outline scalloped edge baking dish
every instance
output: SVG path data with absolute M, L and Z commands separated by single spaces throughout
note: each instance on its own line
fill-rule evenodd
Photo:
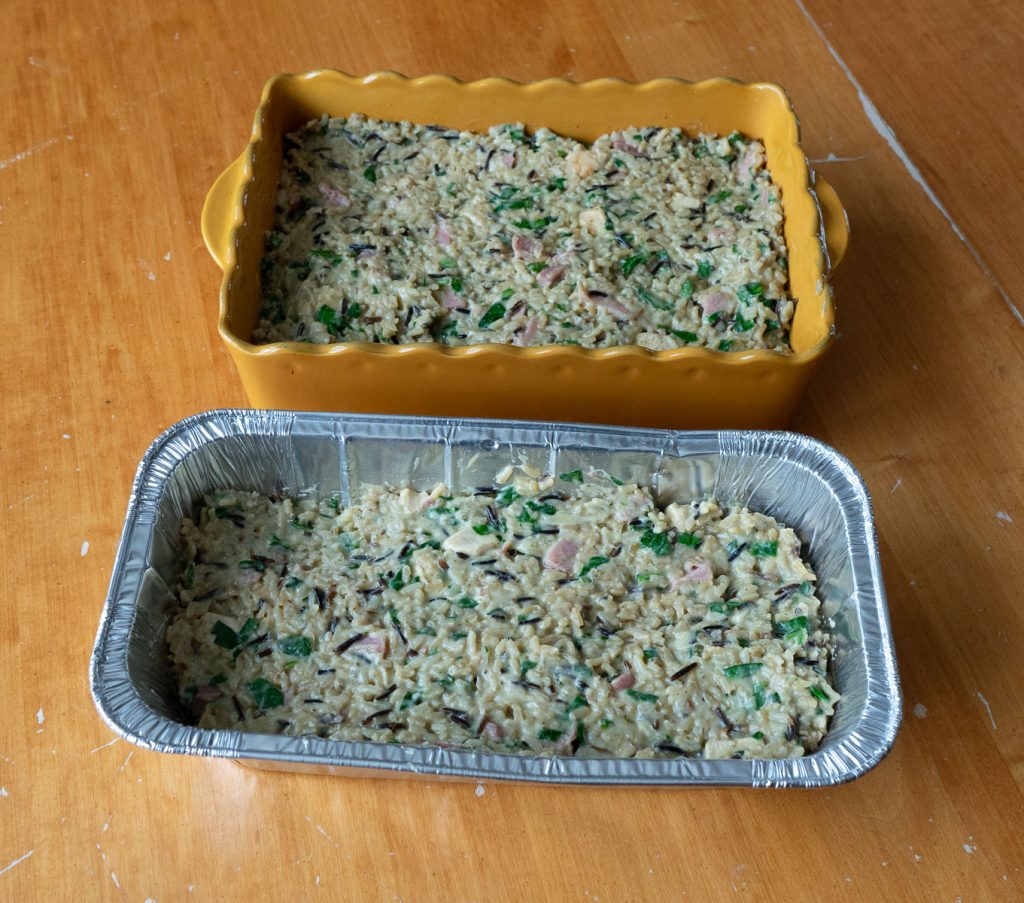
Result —
M 638 84 L 610 78 L 581 83 L 556 79 L 524 84 L 494 77 L 467 83 L 442 74 L 410 79 L 390 71 L 357 78 L 332 69 L 279 75 L 266 83 L 247 149 L 217 178 L 204 203 L 201 226 L 208 249 L 223 271 L 218 330 L 232 356 L 252 404 L 256 407 L 604 422 L 675 428 L 777 427 L 786 424 L 814 368 L 834 337 L 834 308 L 828 278 L 846 251 L 849 234 L 845 213 L 832 187 L 811 172 L 799 142 L 799 124 L 788 97 L 778 85 L 717 79 L 693 83 L 667 77 Z M 283 135 L 325 112 L 333 116 L 357 113 L 479 131 L 499 122 L 519 121 L 591 142 L 600 134 L 627 125 L 665 125 L 727 134 L 735 129 L 764 140 L 774 179 L 782 190 L 791 292 L 798 301 L 791 334 L 794 355 L 763 351 L 725 353 L 696 347 L 654 352 L 634 346 L 595 350 L 564 346 L 521 348 L 502 345 L 471 346 L 274 343 L 260 346 L 248 342 L 259 311 L 259 268 L 265 232 L 272 223 L 275 191 L 281 167 Z

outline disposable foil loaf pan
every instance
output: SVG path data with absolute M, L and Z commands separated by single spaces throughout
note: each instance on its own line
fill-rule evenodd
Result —
M 833 188 L 811 171 L 800 144 L 797 117 L 785 92 L 777 85 L 718 78 L 693 83 L 667 77 L 637 84 L 606 78 L 580 84 L 555 78 L 525 85 L 496 77 L 466 83 L 440 74 L 411 79 L 388 71 L 359 78 L 330 70 L 276 76 L 266 84 L 247 147 L 213 184 L 202 210 L 202 231 L 208 248 L 222 271 L 218 327 L 253 407 L 400 414 L 610 422 L 664 428 L 777 428 L 785 426 L 834 334 L 834 312 L 830 276 L 845 252 L 849 238 L 846 215 Z M 523 348 L 495 343 L 456 347 L 428 343 L 396 345 L 350 342 L 325 345 L 298 342 L 252 343 L 251 336 L 261 308 L 260 271 L 266 232 L 272 225 L 285 135 L 322 116 L 354 114 L 483 132 L 496 123 L 523 122 L 530 131 L 543 127 L 587 143 L 605 133 L 630 126 L 679 126 L 691 134 L 740 132 L 763 141 L 774 182 L 781 190 L 791 295 L 797 300 L 791 333 L 792 355 L 763 350 L 727 352 L 692 346 L 654 352 L 634 345 L 590 350 L 561 344 Z
M 139 465 L 91 662 L 91 689 L 98 709 L 117 734 L 147 749 L 171 753 L 228 758 L 255 767 L 339 774 L 413 775 L 436 779 L 519 780 L 571 784 L 818 786 L 849 781 L 875 766 L 892 746 L 901 716 L 899 686 L 870 502 L 863 481 L 847 460 L 816 440 L 786 432 L 671 432 L 619 427 L 268 411 L 228 410 L 204 413 L 178 423 L 153 443 Z M 821 748 L 803 758 L 786 760 L 620 759 L 526 756 L 453 749 L 201 729 L 188 723 L 172 679 L 165 633 L 184 559 L 179 525 L 210 490 L 224 487 L 280 494 L 339 493 L 344 505 L 366 484 L 407 483 L 423 488 L 444 481 L 457 490 L 489 483 L 504 466 L 526 460 L 551 474 L 595 465 L 620 479 L 652 485 L 661 504 L 711 495 L 768 513 L 796 530 L 819 580 L 818 590 L 835 636 L 834 685 L 842 697 Z

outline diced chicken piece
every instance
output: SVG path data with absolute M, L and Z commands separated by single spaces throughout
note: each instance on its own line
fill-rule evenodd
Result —
M 630 688 L 635 684 L 635 675 L 630 671 L 625 671 L 612 680 L 610 684 L 612 690 L 616 692 L 620 692 Z
M 599 235 L 605 230 L 606 217 L 602 208 L 590 208 L 580 213 L 579 220 L 581 227 L 592 235 Z
M 401 490 L 399 494 L 399 502 L 408 513 L 418 513 L 424 511 L 431 504 L 432 498 L 429 493 L 419 491 L 406 487 Z
M 701 200 L 689 194 L 680 192 L 673 195 L 669 204 L 675 212 L 681 213 L 698 209 L 701 205 Z
M 578 549 L 577 544 L 568 539 L 562 538 L 553 543 L 543 558 L 543 565 L 547 568 L 567 572 L 572 569 Z
M 674 528 L 681 532 L 690 532 L 696 523 L 693 507 L 689 504 L 671 503 L 665 509 L 665 514 Z
M 501 726 L 495 722 L 487 720 L 483 728 L 482 732 L 485 737 L 494 742 L 501 741 L 504 737 L 504 732 Z
M 522 235 L 516 235 L 512 241 L 512 246 L 515 257 L 523 260 L 532 259 L 538 256 L 542 246 L 540 241 L 530 237 Z
M 475 557 L 500 546 L 500 541 L 492 534 L 478 534 L 471 526 L 467 526 L 454 533 L 445 539 L 442 545 L 445 550 L 470 556 Z
M 550 289 L 564 278 L 566 268 L 563 266 L 547 266 L 537 274 L 537 281 L 542 287 Z
M 410 560 L 414 575 L 418 578 L 425 591 L 432 595 L 443 591 L 446 585 L 445 576 L 433 554 L 426 550 L 418 550 L 412 554 Z
M 595 173 L 597 165 L 596 155 L 591 151 L 581 148 L 576 148 L 568 154 L 566 159 L 568 173 L 581 179 L 585 179 L 591 177 Z
M 626 498 L 622 507 L 616 510 L 614 516 L 617 521 L 624 523 L 628 523 L 650 509 L 651 505 L 651 501 L 647 495 L 640 491 L 634 489 Z
M 318 186 L 318 191 L 328 206 L 334 209 L 339 210 L 347 209 L 350 205 L 350 199 L 344 193 L 325 182 L 321 182 Z
M 642 332 L 637 336 L 635 341 L 638 346 L 654 351 L 672 349 L 678 347 L 677 343 L 670 337 L 662 333 L 652 332 Z

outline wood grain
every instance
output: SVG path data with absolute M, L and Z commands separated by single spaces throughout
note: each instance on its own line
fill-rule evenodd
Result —
M 92 0 L 63 5 L 14 0 L 5 5 L 8 45 L 0 61 L 4 124 L 0 133 L 0 274 L 4 333 L 0 519 L 5 551 L 0 619 L 0 788 L 0 899 L 122 899 L 263 899 L 638 900 L 719 899 L 1015 900 L 1024 897 L 1022 678 L 1022 583 L 1024 333 L 994 285 L 868 119 L 851 82 L 798 6 L 699 2 L 344 3 L 127 2 L 116 9 Z M 822 165 L 850 212 L 855 242 L 835 281 L 841 334 L 794 425 L 838 447 L 862 470 L 874 499 L 906 705 L 905 723 L 892 753 L 875 771 L 847 786 L 819 791 L 621 790 L 335 778 L 258 772 L 228 763 L 164 756 L 114 741 L 89 701 L 87 667 L 134 469 L 149 441 L 171 422 L 199 410 L 245 402 L 214 325 L 219 274 L 202 247 L 197 220 L 205 190 L 242 147 L 265 78 L 326 65 L 360 73 L 388 67 L 413 75 L 443 70 L 463 77 L 732 76 L 781 82 L 794 97 L 810 158 L 855 157 Z M 1009 227 L 997 236 L 992 217 L 1013 224 L 1010 139 L 973 143 L 961 157 L 933 126 L 937 120 L 986 127 L 980 116 L 1024 105 L 1024 89 L 1011 79 L 991 94 L 993 61 L 947 68 L 941 60 L 973 60 L 989 35 L 966 3 L 908 0 L 897 10 L 875 0 L 846 9 L 834 0 L 811 0 L 807 5 L 996 274 L 1010 285 L 1021 267 Z M 1020 36 L 1024 10 L 1005 4 L 1002 34 Z
M 1024 116 L 1024 92 L 1020 88 L 1020 55 L 1024 42 L 1024 22 L 1016 5 L 984 0 L 978 3 L 942 2 L 927 4 L 880 4 L 870 15 L 854 4 L 840 4 L 825 0 L 804 0 L 807 13 L 861 84 L 867 99 L 893 129 L 894 137 L 951 219 L 1018 312 L 1024 311 L 1024 262 L 1017 251 L 1019 231 L 1015 226 L 1022 197 L 1019 176 L 1020 156 L 1018 126 Z M 972 151 L 978 145 L 985 149 L 979 155 Z

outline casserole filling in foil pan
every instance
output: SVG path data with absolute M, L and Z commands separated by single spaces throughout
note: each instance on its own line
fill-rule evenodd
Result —
M 226 490 L 210 494 L 196 521 L 185 519 L 182 538 L 189 553 L 168 638 L 182 696 L 205 727 L 384 742 L 427 743 L 534 755 L 788 757 L 816 749 L 838 698 L 828 679 L 829 643 L 797 536 L 771 518 L 739 508 L 725 513 L 713 499 L 658 508 L 648 488 L 616 481 L 602 471 L 578 469 L 555 476 L 509 466 L 495 484 L 454 495 L 444 483 L 428 491 L 367 486 L 347 508 L 337 498 L 297 500 Z

